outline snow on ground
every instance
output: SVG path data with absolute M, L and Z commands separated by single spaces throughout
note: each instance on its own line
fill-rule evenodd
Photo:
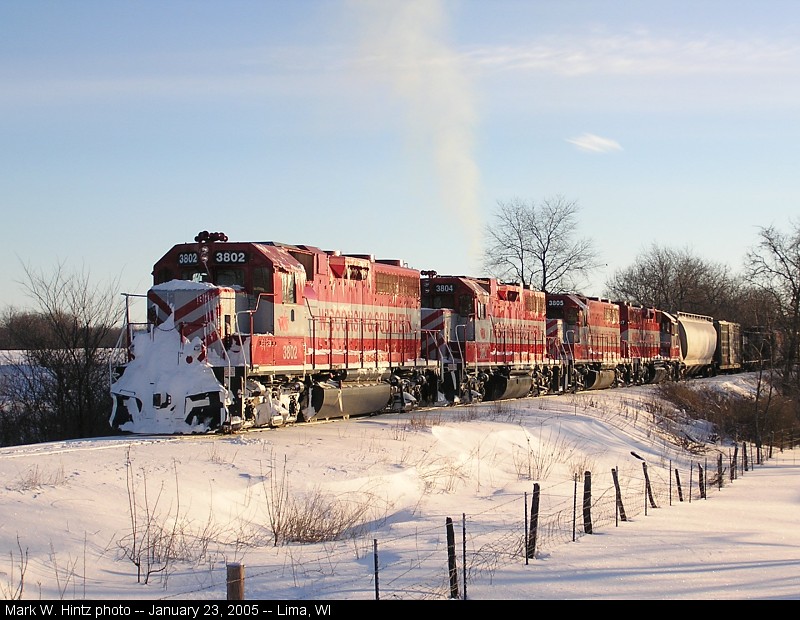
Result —
M 0 596 L 14 598 L 24 574 L 22 598 L 57 600 L 224 600 L 228 564 L 240 563 L 245 569 L 245 597 L 250 600 L 445 599 L 456 596 L 471 599 L 800 599 L 799 451 L 777 451 L 753 469 L 741 470 L 741 453 L 731 480 L 733 445 L 705 444 L 703 451 L 685 452 L 665 428 L 654 424 L 655 398 L 652 386 L 632 388 L 387 415 L 222 436 L 116 436 L 0 449 Z M 537 489 L 540 509 L 534 556 L 525 560 L 526 530 Z M 742 375 L 702 380 L 731 390 L 752 390 L 752 376 Z M 273 544 L 292 530 L 306 541 L 326 530 L 345 530 L 338 540 Z M 452 591 L 448 566 L 448 518 L 453 524 L 458 592 Z M 617 472 L 626 522 L 616 513 L 612 469 Z M 583 506 L 587 481 L 592 534 L 587 534 Z M 648 504 L 644 473 L 648 473 L 657 508 Z M 699 468 L 705 473 L 706 497 L 701 498 Z M 684 501 L 679 500 L 674 470 L 678 469 Z M 724 470 L 721 489 L 715 474 L 720 463 Z

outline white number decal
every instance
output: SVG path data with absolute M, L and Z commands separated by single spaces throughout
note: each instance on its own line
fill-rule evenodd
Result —
M 227 251 L 223 252 L 221 251 L 215 253 L 215 261 L 218 263 L 246 263 L 246 254 L 243 252 L 233 252 Z
M 435 287 L 435 291 L 441 293 L 450 293 L 454 292 L 454 284 L 436 284 Z
M 547 305 L 554 306 L 562 306 L 564 305 L 564 301 L 562 300 L 549 300 Z
M 286 360 L 297 359 L 298 349 L 296 345 L 283 345 L 283 358 Z
M 178 263 L 182 265 L 187 264 L 197 264 L 198 260 L 198 255 L 194 251 L 190 253 L 180 253 L 178 259 Z

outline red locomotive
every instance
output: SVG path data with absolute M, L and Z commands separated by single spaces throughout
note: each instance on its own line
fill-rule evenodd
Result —
M 452 402 L 461 398 L 494 400 L 527 396 L 534 390 L 539 394 L 548 391 L 552 383 L 553 365 L 547 354 L 546 339 L 545 294 L 516 284 L 503 284 L 492 278 L 482 279 L 460 276 L 440 276 L 432 272 L 425 272 L 421 282 L 422 324 L 431 335 L 423 344 L 428 348 L 433 347 L 446 365 L 443 375 L 443 391 L 447 400 Z
M 403 409 L 421 397 L 432 399 L 425 388 L 426 377 L 437 374 L 437 361 L 420 359 L 420 323 L 419 272 L 396 262 L 324 251 L 314 247 L 271 243 L 231 242 L 221 233 L 200 233 L 195 244 L 177 244 L 154 265 L 154 284 L 148 294 L 149 332 L 133 341 L 132 356 L 111 388 L 115 403 L 111 423 L 116 428 L 141 432 L 196 432 L 244 424 L 260 426 L 364 414 L 382 410 L 392 401 Z M 164 368 L 157 375 L 149 367 L 155 361 L 140 352 L 166 331 L 177 331 L 180 343 L 173 359 L 178 368 L 202 358 L 219 380 L 214 389 L 172 385 L 169 397 L 162 388 Z
M 148 299 L 148 328 L 135 335 L 129 324 L 128 361 L 119 365 L 111 387 L 114 404 L 110 420 L 112 428 L 135 433 L 195 433 L 354 416 L 426 405 L 512 398 L 657 381 L 736 367 L 736 349 L 730 342 L 715 362 L 716 330 L 735 339 L 734 325 L 695 315 L 677 314 L 574 294 L 548 294 L 489 278 L 443 276 L 406 267 L 402 262 L 272 242 L 230 242 L 225 234 L 203 231 L 190 243 L 176 245 L 155 263 Z
M 645 383 L 660 382 L 667 379 L 678 379 L 680 372 L 680 355 L 677 320 L 666 312 L 653 308 L 638 307 L 625 302 L 617 302 L 620 310 L 620 334 L 622 346 L 621 354 L 625 361 L 624 366 L 620 369 L 626 383 Z
M 551 321 L 560 321 L 561 329 L 560 333 L 556 332 L 559 351 L 569 374 L 570 382 L 578 389 L 601 389 L 613 385 L 617 379 L 617 367 L 621 362 L 620 314 L 618 306 L 609 301 L 586 297 L 575 294 L 553 294 L 547 296 L 547 318 Z

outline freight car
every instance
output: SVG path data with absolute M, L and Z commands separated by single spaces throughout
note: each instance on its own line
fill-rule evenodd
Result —
M 682 371 L 685 376 L 704 376 L 710 374 L 713 368 L 717 337 L 717 333 L 714 326 L 714 321 L 712 317 L 684 312 L 677 312 L 677 320 L 679 331 Z
M 401 261 L 273 242 L 230 242 L 225 234 L 202 231 L 193 242 L 175 245 L 153 267 L 153 284 L 147 295 L 148 321 L 141 331 L 128 321 L 126 359 L 112 368 L 110 426 L 124 432 L 179 434 L 230 431 L 246 427 L 275 427 L 295 423 L 411 409 L 416 406 L 505 399 L 662 381 L 732 369 L 741 350 L 733 346 L 738 326 L 698 315 L 670 312 L 570 293 L 549 294 L 491 278 L 448 276 L 410 268 Z
M 782 335 L 780 331 L 763 326 L 749 326 L 741 329 L 741 365 L 743 370 L 753 371 L 778 364 L 783 346 Z

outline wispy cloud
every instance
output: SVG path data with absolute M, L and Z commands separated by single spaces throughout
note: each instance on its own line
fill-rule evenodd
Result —
M 586 133 L 577 137 L 566 140 L 582 151 L 603 153 L 606 152 L 623 150 L 621 146 L 617 141 L 612 139 L 603 137 L 588 133 Z
M 656 35 L 648 31 L 639 31 L 631 33 L 580 38 L 544 37 L 529 45 L 485 47 L 476 48 L 466 54 L 477 67 L 494 70 L 534 71 L 569 76 L 592 74 L 621 75 L 682 75 L 774 72 L 796 74 L 800 65 L 800 46 L 797 41 L 788 39 L 766 40 L 755 37 L 747 40 L 718 37 L 684 38 Z

